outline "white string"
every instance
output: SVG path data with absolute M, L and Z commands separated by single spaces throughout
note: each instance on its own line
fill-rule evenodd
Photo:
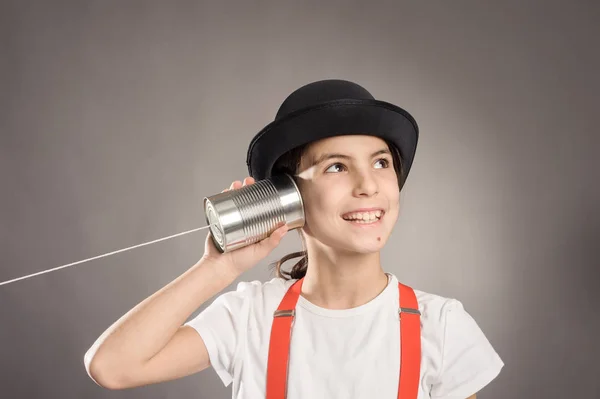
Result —
M 2 282 L 0 282 L 0 286 L 21 280 L 29 278 L 61 269 L 104 257 L 125 251 L 154 243 L 190 233 L 204 229 L 208 228 L 210 226 L 205 226 L 191 230 L 155 240 L 119 250 L 111 252 L 83 260 L 39 272 L 25 276 Z

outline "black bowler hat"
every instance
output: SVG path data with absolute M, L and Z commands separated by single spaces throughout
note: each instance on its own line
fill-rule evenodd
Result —
M 262 129 L 251 141 L 247 154 L 247 164 L 249 173 L 256 181 L 271 177 L 272 169 L 278 158 L 288 151 L 299 146 L 322 139 L 342 135 L 351 135 L 355 134 L 375 136 L 388 141 L 397 147 L 401 156 L 405 180 L 408 175 L 415 155 L 418 138 L 418 127 L 416 121 L 408 112 L 395 105 L 375 99 L 366 89 L 355 83 L 342 80 L 323 80 L 308 84 L 298 89 L 288 96 L 278 110 L 275 120 Z

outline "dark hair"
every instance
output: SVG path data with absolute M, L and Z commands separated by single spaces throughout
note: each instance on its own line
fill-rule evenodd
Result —
M 271 268 L 275 268 L 277 276 L 286 280 L 293 279 L 302 279 L 306 274 L 308 263 L 308 259 L 305 240 L 301 232 L 298 231 L 304 250 L 291 253 L 270 264 Z M 295 175 L 299 172 L 301 159 L 305 152 L 308 144 L 304 144 L 289 151 L 278 158 L 273 167 L 273 175 L 286 173 L 296 179 Z M 398 178 L 398 185 L 401 190 L 404 183 L 404 175 L 401 156 L 397 147 L 387 140 L 384 140 L 391 152 L 395 171 Z M 291 269 L 290 271 L 282 270 L 282 266 L 286 261 L 298 257 L 302 257 Z

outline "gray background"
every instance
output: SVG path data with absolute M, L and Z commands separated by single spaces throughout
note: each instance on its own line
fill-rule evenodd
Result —
M 0 147 L 0 282 L 205 225 L 200 201 L 246 176 L 245 155 L 251 137 L 272 119 L 284 97 L 302 84 L 329 77 L 358 81 L 377 97 L 406 107 L 420 123 L 421 137 L 416 160 L 403 195 L 400 219 L 383 253 L 384 268 L 418 289 L 461 299 L 506 363 L 501 375 L 480 393 L 480 398 L 600 398 L 597 338 L 600 334 L 598 256 L 600 230 L 598 152 L 600 141 L 594 118 L 598 116 L 600 7 L 596 1 L 436 1 L 210 2 L 176 1 L 3 1 L 0 10 Z M 98 335 L 123 313 L 185 271 L 203 255 L 203 231 L 0 287 L 0 396 L 7 398 L 226 398 L 231 396 L 212 369 L 180 380 L 126 391 L 113 392 L 97 387 L 84 371 L 83 355 Z M 301 248 L 297 235 L 291 233 L 267 261 Z M 241 277 L 245 280 L 271 278 L 266 262 Z

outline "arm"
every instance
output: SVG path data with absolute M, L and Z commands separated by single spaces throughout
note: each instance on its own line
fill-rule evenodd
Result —
M 220 253 L 208 233 L 205 240 L 205 253 L 199 262 L 172 282 L 141 302 L 118 320 L 102 334 L 85 354 L 84 361 L 88 374 L 97 384 L 110 389 L 123 389 L 175 379 L 203 370 L 211 364 L 206 346 L 199 334 L 190 327 L 182 325 L 197 308 L 229 285 L 240 275 L 266 257 L 280 242 L 288 227 L 285 222 L 266 238 L 256 243 L 229 253 Z M 233 182 L 228 190 L 241 188 L 245 185 L 254 184 L 254 178 L 248 177 L 243 180 Z
M 203 370 L 210 365 L 208 354 L 202 338 L 192 328 L 181 326 L 195 310 L 234 281 L 238 274 L 220 264 L 203 259 L 172 282 L 140 303 L 119 319 L 102 334 L 85 354 L 84 360 L 87 372 L 97 384 L 110 389 L 121 389 L 150 384 L 182 377 Z

